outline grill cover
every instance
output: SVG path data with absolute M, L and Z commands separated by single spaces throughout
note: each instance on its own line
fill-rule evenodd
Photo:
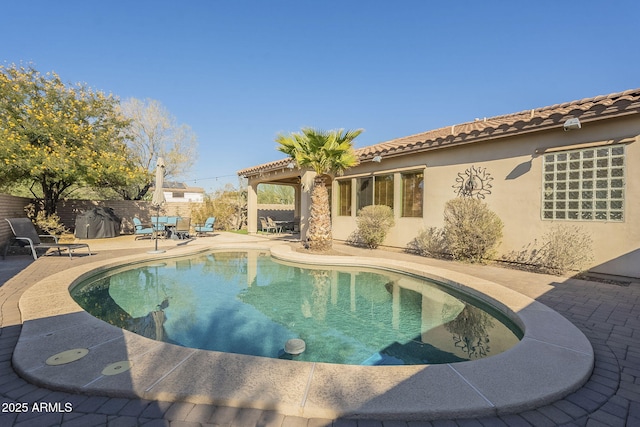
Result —
M 121 218 L 117 217 L 112 208 L 106 207 L 97 207 L 81 213 L 76 216 L 75 225 L 75 237 L 82 239 L 91 239 L 117 237 L 120 233 Z

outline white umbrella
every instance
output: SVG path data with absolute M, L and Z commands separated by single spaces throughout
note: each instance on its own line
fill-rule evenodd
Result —
M 155 188 L 152 199 L 152 206 L 156 208 L 157 212 L 156 219 L 156 230 L 158 230 L 158 220 L 160 208 L 162 204 L 166 201 L 163 190 L 164 184 L 165 163 L 163 157 L 158 157 L 157 162 L 155 181 Z M 155 250 L 149 253 L 161 253 L 165 251 L 158 251 L 158 239 L 156 234 L 155 243 Z

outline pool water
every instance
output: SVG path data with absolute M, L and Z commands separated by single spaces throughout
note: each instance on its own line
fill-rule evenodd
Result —
M 116 326 L 156 340 L 194 348 L 275 358 L 357 365 L 395 365 L 447 363 L 477 359 L 497 354 L 510 348 L 521 339 L 522 333 L 507 317 L 471 298 L 453 293 L 445 287 L 414 276 L 368 268 L 299 266 L 272 259 L 267 252 L 255 251 L 213 252 L 190 257 L 123 267 L 95 275 L 74 287 L 71 296 L 89 313 Z M 284 353 L 285 342 L 293 338 L 304 339 L 306 351 L 295 357 Z

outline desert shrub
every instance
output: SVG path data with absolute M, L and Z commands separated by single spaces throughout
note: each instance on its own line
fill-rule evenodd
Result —
M 449 251 L 454 259 L 475 262 L 481 262 L 493 256 L 502 236 L 503 223 L 497 215 L 488 208 L 487 204 L 477 199 L 464 197 L 451 200 L 445 204 L 444 219 L 444 237 Z
M 231 186 L 227 186 L 223 190 L 219 190 L 212 195 L 206 194 L 202 203 L 192 203 L 190 206 L 192 223 L 204 223 L 208 217 L 215 217 L 215 230 L 239 230 L 246 224 L 247 211 L 246 190 L 237 190 Z
M 55 213 L 48 215 L 42 210 L 38 210 L 38 207 L 34 204 L 29 204 L 24 209 L 27 215 L 40 231 L 53 235 L 61 235 L 70 231 L 68 230 L 61 221 L 60 217 Z
M 593 259 L 592 238 L 579 226 L 572 226 L 556 224 L 540 239 L 528 244 L 521 251 L 513 251 L 503 256 L 505 261 L 523 266 L 534 271 L 562 275 L 572 271 L 579 271 L 589 262 Z
M 515 266 L 522 269 L 536 271 L 541 271 L 541 267 L 542 263 L 541 258 L 541 248 L 537 239 L 532 242 L 526 244 L 519 250 L 514 250 L 502 255 L 502 260 Z
M 348 240 L 352 244 L 359 244 L 373 249 L 378 247 L 384 240 L 390 228 L 395 225 L 393 212 L 390 207 L 382 205 L 371 205 L 363 208 L 358 212 L 357 221 L 357 229 Z
M 586 264 L 593 259 L 592 242 L 591 236 L 578 226 L 554 225 L 542 238 L 543 243 L 538 255 L 541 265 L 550 272 L 558 274 L 564 274 L 572 270 L 579 270 Z
M 434 257 L 442 257 L 449 253 L 443 228 L 430 227 L 429 228 L 421 230 L 419 234 L 407 245 L 407 251 L 413 253 L 423 256 Z

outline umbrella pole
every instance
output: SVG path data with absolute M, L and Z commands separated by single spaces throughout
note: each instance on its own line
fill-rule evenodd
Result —
M 159 205 L 157 209 L 156 221 L 156 225 L 155 244 L 155 251 L 159 250 L 158 249 L 158 236 L 157 231 L 158 233 L 159 217 Z
M 159 215 L 160 207 L 165 201 L 163 190 L 163 181 L 165 165 L 164 163 L 164 159 L 159 156 L 157 160 L 156 175 L 156 184 L 155 189 L 152 200 L 152 204 L 156 207 L 157 212 L 156 219 L 156 225 L 154 234 L 155 240 L 155 251 L 148 251 L 148 253 L 162 253 L 166 251 L 162 250 L 158 250 L 158 239 Z
M 155 254 L 163 253 L 166 251 L 162 250 L 158 250 L 158 234 L 157 234 L 159 223 L 159 213 L 160 207 L 159 204 L 156 208 L 157 213 L 156 218 L 156 225 L 154 234 L 155 240 L 155 250 L 151 251 L 149 251 L 146 253 Z

